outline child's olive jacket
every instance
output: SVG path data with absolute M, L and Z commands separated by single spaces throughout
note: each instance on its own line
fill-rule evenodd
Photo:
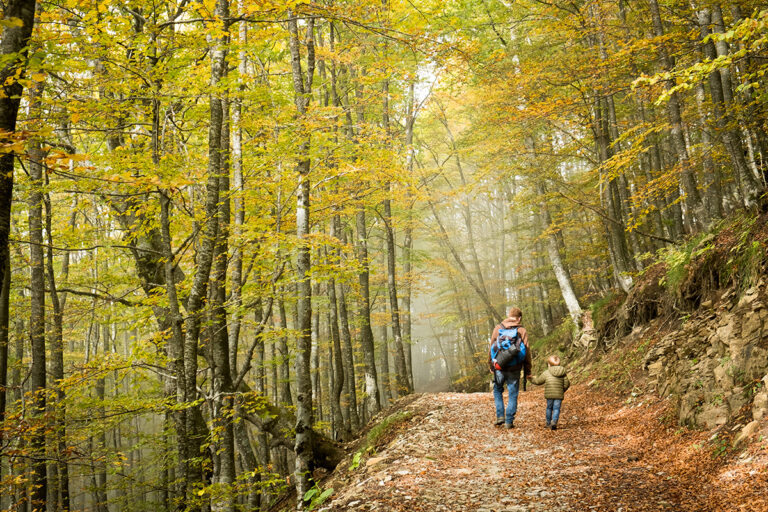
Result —
M 561 366 L 551 366 L 540 375 L 534 378 L 532 382 L 537 385 L 545 384 L 545 399 L 563 399 L 565 391 L 570 387 L 570 382 L 566 374 L 565 368 Z

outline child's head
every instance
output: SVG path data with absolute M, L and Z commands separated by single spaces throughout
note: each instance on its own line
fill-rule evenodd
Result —
M 512 307 L 509 311 L 509 317 L 518 321 L 522 320 L 523 314 L 520 308 L 516 307 Z
M 559 366 L 561 362 L 560 356 L 556 355 L 550 355 L 547 361 L 549 367 L 550 366 Z

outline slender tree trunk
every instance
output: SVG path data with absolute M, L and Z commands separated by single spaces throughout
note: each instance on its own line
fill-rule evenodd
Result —
M 383 322 L 378 326 L 379 334 L 379 341 L 378 345 L 379 359 L 377 366 L 377 371 L 379 379 L 379 387 L 381 395 L 381 403 L 384 408 L 388 407 L 392 400 L 397 399 L 397 394 L 392 382 L 389 360 L 389 341 L 387 324 Z M 380 314 L 382 318 L 386 318 L 387 308 L 386 303 L 382 302 L 380 309 Z
M 66 397 L 62 381 L 64 377 L 63 313 L 66 296 L 60 298 L 57 288 L 54 267 L 52 225 L 52 205 L 48 192 L 44 197 L 46 210 L 47 252 L 47 276 L 49 292 L 53 311 L 53 331 L 50 342 L 51 350 L 51 357 L 50 370 L 52 383 L 55 389 L 55 400 L 54 409 L 55 425 L 54 432 L 56 460 L 55 464 L 57 476 L 56 483 L 57 505 L 62 510 L 66 511 L 70 510 L 69 478 L 68 465 L 65 459 L 67 450 L 66 433 L 66 410 L 64 401 Z M 69 252 L 64 255 L 65 261 L 63 267 L 65 283 L 68 276 L 68 268 Z
M 579 320 L 582 313 L 582 309 L 576 296 L 570 272 L 560 255 L 556 234 L 553 230 L 552 222 L 546 202 L 542 202 L 541 207 L 542 224 L 546 234 L 546 241 L 547 251 L 555 276 L 557 280 L 564 300 L 570 316 L 575 325 L 579 326 Z M 546 197 L 546 191 L 543 185 L 539 183 L 539 192 L 542 197 Z
M 309 214 L 310 186 L 308 173 L 310 169 L 309 150 L 310 140 L 308 132 L 304 136 L 297 165 L 298 178 L 296 219 L 297 237 L 300 242 L 297 252 L 297 261 L 299 333 L 296 362 L 297 397 L 295 437 L 296 468 L 295 473 L 298 510 L 304 510 L 303 497 L 310 487 L 310 471 L 313 454 L 312 426 L 313 422 L 312 406 L 313 402 L 310 373 L 312 313 L 311 299 L 312 291 L 310 276 L 310 248 L 307 239 L 310 233 Z M 307 33 L 305 41 L 307 49 L 307 64 L 306 79 L 302 68 L 297 19 L 293 12 L 289 13 L 290 48 L 294 94 L 297 116 L 300 121 L 304 118 L 311 95 L 314 70 L 314 17 L 307 20 Z
M 242 146 L 243 133 L 242 122 L 242 95 L 245 90 L 243 83 L 247 74 L 247 60 L 246 47 L 248 39 L 248 23 L 242 22 L 239 25 L 239 43 L 241 47 L 238 53 L 238 94 L 232 99 L 232 152 L 231 156 L 233 173 L 233 236 L 235 240 L 232 257 L 232 269 L 230 278 L 232 290 L 232 321 L 229 333 L 230 367 L 232 371 L 237 372 L 237 356 L 241 327 L 242 312 L 243 262 L 242 244 L 243 228 L 245 222 L 243 161 Z
M 330 330 L 333 347 L 333 385 L 332 394 L 330 398 L 333 415 L 333 422 L 335 426 L 334 439 L 344 438 L 348 439 L 347 430 L 344 425 L 349 423 L 345 421 L 341 406 L 341 398 L 345 384 L 344 367 L 338 318 L 338 310 L 335 279 L 331 278 L 328 283 L 329 301 Z M 335 218 L 331 222 L 331 230 L 330 234 L 331 238 L 337 238 Z
M 311 329 L 311 337 L 312 341 L 311 348 L 310 376 L 312 384 L 313 410 L 313 424 L 315 420 L 324 421 L 324 403 L 323 399 L 324 393 L 321 378 L 320 355 L 319 357 L 320 349 L 319 345 L 320 341 L 320 319 L 319 308 L 313 308 L 312 312 Z M 312 287 L 312 297 L 320 297 L 320 287 L 319 283 L 315 283 Z M 319 260 L 318 254 L 316 259 Z
M 6 267 L 0 291 L 0 425 L 4 425 L 6 415 L 9 383 L 8 378 L 9 340 L 9 315 L 10 293 L 10 256 L 6 254 L 5 260 Z M 0 429 L 0 446 L 6 446 L 6 435 L 4 430 Z M 0 457 L 0 481 L 3 481 L 4 457 Z M 4 497 L 0 497 L 0 509 L 6 508 L 6 502 Z M 0 251 L 8 251 L 7 247 L 0 247 Z
M 411 304 L 412 298 L 412 261 L 413 239 L 413 202 L 409 188 L 407 202 L 408 208 L 404 233 L 402 254 L 403 262 L 404 291 L 402 301 L 404 353 L 406 360 L 407 374 L 411 390 L 414 390 L 412 359 L 412 347 L 413 343 L 412 332 Z M 412 176 L 414 168 L 414 158 L 413 135 L 415 120 L 415 85 L 412 81 L 409 85 L 405 130 L 406 164 L 408 174 Z
M 258 457 L 262 470 L 258 472 L 258 466 L 254 463 L 256 457 L 251 448 L 247 431 L 242 422 L 235 422 L 235 436 L 241 455 L 245 461 L 248 461 L 247 471 L 257 473 L 249 478 L 250 485 L 248 489 L 248 496 L 247 500 L 250 507 L 254 504 L 259 504 L 265 509 L 269 502 L 269 494 L 264 487 L 256 483 L 260 480 L 264 482 L 269 481 L 270 477 L 263 469 L 268 467 L 270 462 L 270 455 L 268 433 L 262 429 L 257 435 L 258 443 Z M 256 373 L 254 387 L 257 394 L 264 397 L 268 396 L 266 386 L 265 349 L 265 345 L 260 333 L 254 333 L 257 338 L 257 345 L 255 353 L 255 367 Z M 262 325 L 265 321 L 260 297 L 253 308 L 255 325 Z M 238 433 L 238 427 L 242 432 Z
M 615 283 L 627 293 L 633 283 L 630 274 L 634 269 L 634 261 L 630 254 L 625 234 L 625 226 L 621 221 L 620 196 L 615 178 L 606 177 L 600 184 L 601 203 L 606 213 L 608 218 L 603 218 L 603 224 L 607 234 L 609 251 Z M 601 164 L 609 160 L 612 156 L 609 123 L 606 103 L 604 99 L 598 96 L 594 102 L 594 123 L 593 128 L 596 140 L 598 157 Z M 601 170 L 601 177 L 606 172 Z
M 502 315 L 494 308 L 487 293 L 469 273 L 460 256 L 451 242 L 450 238 L 433 202 L 428 200 L 430 208 L 437 223 L 443 243 L 447 247 L 460 269 L 462 274 L 466 279 L 482 301 L 489 319 L 495 324 L 503 319 Z
M 95 494 L 97 501 L 97 510 L 100 512 L 109 512 L 109 505 L 107 491 L 108 487 L 106 458 L 107 454 L 107 439 L 106 426 L 101 427 L 96 437 L 98 458 L 96 465 L 97 472 L 96 477 L 97 487 L 95 490 Z M 94 331 L 96 335 L 94 347 L 94 355 L 98 354 L 100 340 L 102 345 L 101 349 L 103 358 L 108 354 L 109 334 L 108 318 L 106 323 L 100 326 L 94 324 Z M 101 418 L 105 417 L 106 411 L 104 404 L 106 395 L 106 380 L 103 375 L 95 381 L 95 391 L 97 400 L 100 405 L 97 408 L 97 417 Z M 101 335 L 97 334 L 101 331 Z
M 446 274 L 451 285 L 454 297 L 454 302 L 456 306 L 459 319 L 463 320 L 461 328 L 465 349 L 470 358 L 471 363 L 481 378 L 487 377 L 487 372 L 484 367 L 483 362 L 479 359 L 472 341 L 471 333 L 469 325 L 471 321 L 467 312 L 461 303 L 459 292 L 455 280 L 451 274 Z
M 348 412 L 349 428 L 351 432 L 356 432 L 360 427 L 360 419 L 357 411 L 356 380 L 354 361 L 354 353 L 349 325 L 347 306 L 346 293 L 344 285 L 340 283 L 338 285 L 338 311 L 340 323 L 340 336 L 342 345 L 344 364 L 345 390 Z M 337 225 L 337 234 L 340 230 L 340 223 L 337 215 L 334 221 Z M 337 253 L 337 257 L 340 257 L 340 249 Z M 344 242 L 346 237 L 342 241 Z
M 371 328 L 369 270 L 366 217 L 364 209 L 359 209 L 356 215 L 356 250 L 358 262 L 360 269 L 358 276 L 360 288 L 359 313 L 361 349 L 363 354 L 365 387 L 365 396 L 364 403 L 367 418 L 371 418 L 381 410 L 380 392 L 377 380 L 377 371 L 375 361 L 375 353 L 373 335 Z
M 387 183 L 385 187 L 386 197 L 383 202 L 384 213 L 383 217 L 387 251 L 387 279 L 394 346 L 395 351 L 394 358 L 396 377 L 396 396 L 401 396 L 412 392 L 408 376 L 404 351 L 397 293 L 396 264 L 396 251 L 394 230 L 391 205 L 391 184 Z M 383 111 L 382 122 L 385 132 L 389 136 L 390 127 L 389 114 L 389 80 L 385 79 L 383 85 Z
M 476 247 L 473 221 L 469 198 L 467 197 L 463 202 L 463 218 L 467 234 L 467 243 L 470 250 L 471 261 L 475 274 L 476 284 L 473 286 L 478 288 L 484 301 L 488 301 L 488 306 L 493 310 L 495 314 L 490 314 L 488 318 L 488 327 L 492 331 L 496 323 L 501 317 L 492 305 L 481 267 Z M 463 168 L 462 163 L 455 140 L 444 111 L 440 106 L 442 115 L 440 119 L 449 137 L 451 148 L 457 167 L 462 184 L 465 191 L 469 189 Z
M 211 62 L 210 87 L 213 92 L 210 96 L 210 121 L 208 137 L 208 161 L 205 203 L 205 220 L 201 230 L 196 269 L 187 300 L 187 314 L 185 322 L 184 355 L 184 390 L 183 403 L 193 403 L 197 397 L 198 345 L 202 315 L 218 237 L 219 220 L 218 211 L 220 178 L 223 166 L 222 161 L 222 133 L 224 113 L 223 101 L 216 91 L 226 72 L 226 41 L 220 36 L 211 43 Z M 184 465 L 182 480 L 182 502 L 186 502 L 186 497 L 193 483 L 204 483 L 203 467 L 192 458 L 199 458 L 199 448 L 203 441 L 199 435 L 200 406 L 191 406 L 184 411 L 186 439 L 181 440 L 183 444 L 181 457 Z M 227 0 L 217 0 L 214 14 L 217 20 L 224 20 L 229 17 Z
M 41 148 L 41 141 L 36 138 L 30 144 L 28 165 L 30 180 L 29 207 L 30 273 L 30 322 L 29 326 L 32 362 L 30 374 L 30 390 L 33 394 L 32 398 L 34 421 L 40 423 L 30 441 L 33 456 L 32 463 L 32 484 L 31 503 L 33 508 L 44 508 L 47 498 L 47 482 L 45 449 L 46 445 L 44 418 L 46 410 L 46 384 L 45 301 L 45 266 L 43 248 L 43 166 L 44 154 Z M 30 109 L 39 115 L 39 111 L 43 84 L 39 84 L 32 92 L 30 100 Z M 4 271 L 6 262 L 0 262 Z
M 287 341 L 287 333 L 288 326 L 284 298 L 284 293 L 281 291 L 278 296 L 278 308 L 281 334 L 278 338 L 278 353 L 279 351 L 278 364 L 279 373 L 278 378 L 278 402 L 280 405 L 293 406 L 294 402 L 292 395 L 290 383 L 290 356 Z
M 221 492 L 211 500 L 212 511 L 231 512 L 235 509 L 235 496 L 232 488 L 236 477 L 234 446 L 234 432 L 232 421 L 234 410 L 231 359 L 225 303 L 227 299 L 226 284 L 228 261 L 228 243 L 231 208 L 229 196 L 229 113 L 228 102 L 226 95 L 222 100 L 222 124 L 220 150 L 219 194 L 221 199 L 218 214 L 219 222 L 211 282 L 211 303 L 212 319 L 211 354 L 213 381 L 212 420 L 215 431 L 219 433 L 215 448 L 219 458 L 218 473 L 214 475 L 216 483 L 221 486 Z M 228 13 L 226 6 L 221 14 L 222 18 Z
M 2 69 L 0 69 L 0 124 L 0 144 L 9 146 L 17 142 L 15 135 L 19 106 L 23 91 L 22 79 L 26 70 L 29 42 L 32 32 L 35 18 L 36 0 L 6 0 L 3 5 L 3 18 L 7 20 L 19 20 L 20 24 L 10 23 L 3 25 L 0 40 L 0 55 L 3 59 Z M 17 155 L 13 150 L 0 154 L 0 284 L 3 280 L 7 267 L 6 261 L 9 257 L 8 240 L 10 232 L 14 177 L 14 166 Z M 42 494 L 35 494 L 36 498 Z

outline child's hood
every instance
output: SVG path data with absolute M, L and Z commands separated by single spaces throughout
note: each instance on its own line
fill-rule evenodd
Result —
M 566 371 L 564 367 L 562 366 L 552 366 L 548 368 L 548 370 L 551 375 L 555 377 L 563 377 L 566 375 Z

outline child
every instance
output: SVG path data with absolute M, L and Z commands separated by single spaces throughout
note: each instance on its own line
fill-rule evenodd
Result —
M 560 357 L 556 355 L 552 355 L 547 359 L 548 369 L 539 376 L 534 378 L 532 382 L 537 385 L 545 384 L 545 397 L 547 401 L 546 416 L 546 427 L 556 431 L 560 413 L 561 405 L 565 391 L 570 387 L 570 382 L 566 374 L 565 368 L 560 365 Z

